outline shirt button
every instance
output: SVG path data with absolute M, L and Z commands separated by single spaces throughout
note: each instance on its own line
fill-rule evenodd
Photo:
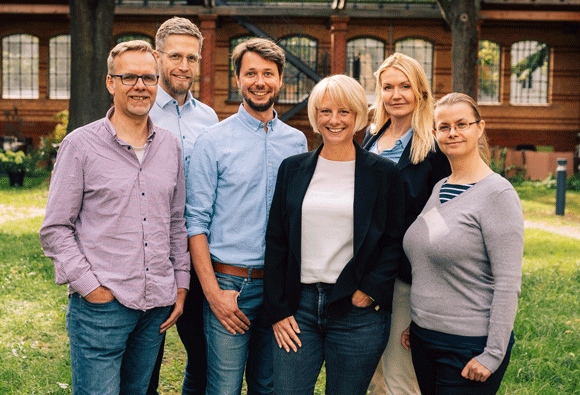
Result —
M 146 221 L 146 218 L 143 218 L 143 221 Z
M 148 243 L 146 241 L 145 246 L 148 246 Z
M 129 150 L 132 148 L 130 146 L 126 148 Z
M 268 163 L 268 166 L 271 166 L 271 163 Z
M 146 194 L 143 192 L 142 195 L 143 196 Z

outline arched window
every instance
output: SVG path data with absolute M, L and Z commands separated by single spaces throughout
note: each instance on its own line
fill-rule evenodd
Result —
M 54 99 L 70 99 L 70 68 L 71 60 L 70 35 L 60 35 L 51 38 L 49 41 L 49 98 Z
M 307 98 L 315 84 L 315 82 L 309 78 L 287 60 L 284 67 L 284 74 L 283 78 L 284 84 L 280 92 L 280 102 L 287 103 L 298 103 Z M 279 45 L 300 59 L 308 66 L 316 71 L 317 63 L 317 41 L 308 37 L 300 36 L 292 36 L 284 38 L 279 41 Z
M 500 103 L 500 98 L 501 52 L 500 46 L 494 42 L 486 40 L 481 40 L 479 44 L 478 64 L 479 72 L 478 103 Z
M 395 51 L 402 53 L 411 57 L 418 61 L 422 66 L 431 87 L 433 84 L 433 44 L 425 40 L 416 38 L 408 38 L 397 41 L 395 45 Z
M 549 62 L 549 48 L 547 44 L 535 41 L 521 41 L 513 44 L 511 48 L 511 69 L 510 92 L 510 103 L 515 104 L 548 104 L 549 72 L 548 74 Z
M 242 97 L 237 86 L 235 75 L 234 67 L 231 58 L 234 48 L 239 44 L 254 37 L 252 36 L 245 36 L 236 38 L 230 40 L 229 61 L 229 87 L 228 100 L 233 101 L 242 101 Z
M 376 90 L 376 80 L 374 74 L 378 69 L 384 60 L 385 54 L 385 44 L 381 41 L 371 38 L 358 38 L 347 41 L 347 45 L 346 74 L 359 81 L 365 90 L 370 104 L 374 101 Z
M 116 37 L 115 44 L 119 44 L 119 43 L 128 41 L 137 40 L 142 40 L 147 42 L 153 46 L 154 46 L 154 43 L 152 38 L 146 35 L 138 33 L 131 33 L 127 34 L 124 34 Z
M 38 38 L 27 34 L 16 34 L 7 36 L 2 39 L 2 97 L 9 99 L 35 99 L 39 97 L 39 89 L 38 85 L 39 77 L 39 42 Z

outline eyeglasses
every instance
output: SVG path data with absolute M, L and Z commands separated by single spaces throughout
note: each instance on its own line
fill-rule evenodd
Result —
M 112 77 L 119 77 L 123 85 L 133 86 L 136 85 L 137 81 L 141 78 L 145 86 L 152 86 L 157 85 L 159 76 L 154 74 L 149 74 L 141 75 L 131 74 L 127 74 L 115 75 L 109 75 Z
M 157 50 L 159 52 L 167 55 L 170 61 L 174 64 L 178 65 L 182 63 L 184 57 L 185 56 L 179 53 L 168 53 L 163 51 Z M 187 55 L 185 58 L 187 59 L 187 63 L 191 66 L 195 65 L 200 61 L 202 57 L 199 55 L 195 55 L 191 54 L 193 55 Z
M 471 123 L 465 122 L 460 122 L 456 125 L 452 126 L 453 125 L 440 125 L 436 127 L 436 131 L 442 133 L 449 133 L 454 127 L 456 131 L 462 131 L 466 130 L 472 125 L 481 121 L 482 120 L 476 120 L 478 121 L 470 122 Z

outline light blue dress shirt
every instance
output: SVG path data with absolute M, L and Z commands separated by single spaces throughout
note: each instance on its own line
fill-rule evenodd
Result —
M 161 127 L 170 131 L 178 138 L 181 143 L 186 181 L 187 180 L 190 157 L 195 141 L 204 129 L 219 122 L 219 120 L 214 110 L 210 107 L 193 98 L 189 91 L 183 106 L 178 106 L 178 102 L 172 97 L 159 85 L 154 106 L 150 110 L 149 115 L 156 126 Z
M 411 127 L 401 138 L 395 141 L 394 147 L 390 149 L 386 149 L 379 153 L 378 150 L 378 138 L 375 142 L 371 147 L 369 151 L 373 153 L 377 154 L 396 163 L 399 161 L 407 145 L 413 136 L 413 131 Z
M 263 267 L 265 244 L 265 235 L 269 211 L 274 191 L 279 165 L 287 157 L 307 151 L 307 143 L 304 133 L 285 124 L 277 118 L 277 113 L 267 124 L 266 134 L 263 123 L 251 116 L 245 109 L 242 104 L 236 114 L 205 130 L 198 138 L 191 156 L 189 174 L 186 187 L 187 193 L 185 218 L 189 237 L 199 234 L 207 234 L 211 258 L 216 261 L 246 267 Z

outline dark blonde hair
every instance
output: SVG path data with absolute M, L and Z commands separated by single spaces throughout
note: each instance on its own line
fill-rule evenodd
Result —
M 114 65 L 115 58 L 128 51 L 134 51 L 150 53 L 155 61 L 154 54 L 153 56 L 154 51 L 150 44 L 145 41 L 141 40 L 133 40 L 131 41 L 122 42 L 116 45 L 110 52 L 107 61 L 108 74 L 111 75 L 115 73 L 114 69 L 115 63 Z M 157 62 L 155 62 L 156 66 L 156 73 L 157 71 Z
M 457 104 L 464 103 L 471 107 L 474 116 L 476 121 L 481 121 L 482 119 L 478 105 L 472 97 L 462 93 L 455 92 L 446 95 L 437 101 L 434 106 L 434 112 L 439 107 L 449 106 Z M 485 129 L 478 141 L 479 151 L 481 157 L 488 165 L 490 161 L 490 152 Z M 434 129 L 436 127 L 434 119 Z
M 163 50 L 166 44 L 167 37 L 171 35 L 187 35 L 199 39 L 199 48 L 200 54 L 202 49 L 203 37 L 198 27 L 188 19 L 179 17 L 174 17 L 167 20 L 161 25 L 157 31 L 155 39 L 156 50 Z
M 237 45 L 234 49 L 232 55 L 232 61 L 236 75 L 239 77 L 243 55 L 247 52 L 254 52 L 263 58 L 276 64 L 280 76 L 282 76 L 284 68 L 285 58 L 284 50 L 271 40 L 260 38 L 252 38 Z
M 310 95 L 308 102 L 308 118 L 315 133 L 320 133 L 317 126 L 317 115 L 319 108 L 325 94 L 327 94 L 330 99 L 334 101 L 342 107 L 347 108 L 355 113 L 355 124 L 354 128 L 356 132 L 364 128 L 368 122 L 368 105 L 366 93 L 358 81 L 346 75 L 334 75 L 325 78 L 318 82 L 314 87 Z
M 374 110 L 373 122 L 374 126 L 371 133 L 376 135 L 390 117 L 385 108 L 382 98 L 381 74 L 388 68 L 393 68 L 402 72 L 408 79 L 415 96 L 416 104 L 413 114 L 411 124 L 413 131 L 413 137 L 411 145 L 411 163 L 416 164 L 422 162 L 429 153 L 435 150 L 435 142 L 431 130 L 433 110 L 433 99 L 427 78 L 421 65 L 414 59 L 401 53 L 394 53 L 386 59 L 375 73 L 376 81 L 376 97 L 375 102 L 372 107 Z

